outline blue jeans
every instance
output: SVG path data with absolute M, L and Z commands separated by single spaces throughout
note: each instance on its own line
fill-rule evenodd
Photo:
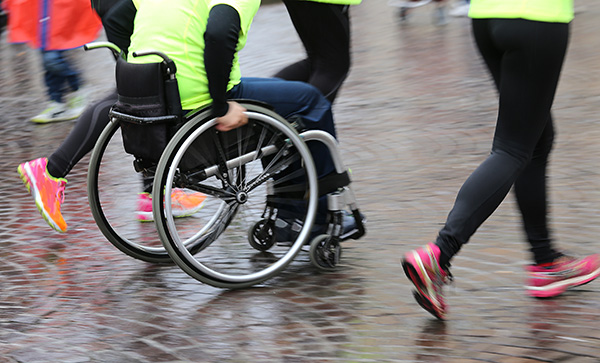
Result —
M 310 130 L 323 130 L 336 137 L 335 129 L 330 102 L 313 86 L 303 82 L 289 81 L 276 78 L 242 78 L 241 82 L 230 91 L 229 98 L 236 99 L 248 99 L 260 101 L 267 103 L 274 107 L 274 111 L 286 119 L 295 115 L 302 117 L 305 127 Z M 306 143 L 313 156 L 319 179 L 320 178 L 334 171 L 335 167 L 328 149 L 325 145 L 317 141 Z
M 292 116 L 300 116 L 304 122 L 306 129 L 326 131 L 336 138 L 335 128 L 332 114 L 331 103 L 313 86 L 303 82 L 282 80 L 278 78 L 242 78 L 241 82 L 230 91 L 229 98 L 236 99 L 248 99 L 260 101 L 270 104 L 276 113 L 287 119 Z M 318 141 L 306 142 L 313 158 L 319 179 L 334 171 L 335 167 L 333 160 L 327 146 Z M 325 223 L 327 210 L 327 197 L 322 195 L 319 199 L 316 219 L 316 223 L 320 224 Z M 302 214 L 304 208 L 300 206 L 289 204 L 286 209 Z
M 44 79 L 49 97 L 52 101 L 59 102 L 63 102 L 63 96 L 65 92 L 65 85 L 68 85 L 70 91 L 77 91 L 80 87 L 81 82 L 79 72 L 70 65 L 64 55 L 65 50 L 54 50 L 48 51 L 42 50 L 42 59 L 44 70 L 45 70 Z

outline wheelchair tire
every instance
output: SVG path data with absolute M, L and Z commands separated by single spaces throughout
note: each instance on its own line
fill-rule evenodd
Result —
M 249 119 L 248 124 L 227 132 L 220 132 L 215 129 L 216 122 L 207 111 L 199 111 L 191 117 L 173 137 L 164 151 L 157 167 L 154 184 L 153 199 L 153 209 L 159 235 L 167 251 L 175 263 L 191 276 L 200 281 L 221 288 L 242 288 L 254 285 L 273 277 L 283 270 L 298 254 L 308 236 L 315 219 L 318 195 L 316 170 L 309 150 L 300 136 L 281 116 L 259 105 L 240 103 L 246 108 Z M 293 241 L 286 244 L 275 243 L 269 252 L 256 251 L 248 242 L 249 235 L 267 207 L 267 195 L 274 195 L 283 190 L 287 190 L 301 187 L 302 198 L 294 200 L 300 207 L 303 226 Z M 205 194 L 206 198 L 203 209 L 189 218 L 175 220 L 170 211 L 173 201 L 164 198 L 176 186 Z M 194 254 L 184 243 L 190 240 L 198 252 Z M 281 207 L 289 205 L 282 197 Z
M 321 270 L 328 271 L 334 270 L 340 260 L 342 251 L 339 241 L 332 241 L 332 237 L 326 234 L 316 236 L 311 242 L 309 254 L 312 264 Z
M 259 251 L 268 251 L 275 243 L 274 224 L 271 220 L 263 219 L 254 224 L 254 226 L 248 231 L 248 241 L 251 246 L 255 249 Z
M 99 138 L 91 154 L 88 172 L 88 199 L 92 214 L 101 232 L 119 250 L 132 257 L 146 262 L 164 264 L 173 262 L 164 247 L 153 223 L 141 223 L 136 217 L 142 184 L 139 174 L 134 170 L 133 163 L 134 158 L 124 151 L 119 130 L 119 122 L 109 122 Z

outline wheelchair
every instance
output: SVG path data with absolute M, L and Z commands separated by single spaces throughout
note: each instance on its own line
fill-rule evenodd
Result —
M 154 51 L 138 53 L 133 57 L 153 55 L 159 62 L 136 64 L 125 61 L 116 45 L 106 42 L 96 42 L 85 45 L 85 50 L 108 47 L 118 60 L 116 68 L 118 101 L 110 110 L 110 121 L 99 138 L 91 154 L 88 175 L 88 199 L 93 216 L 101 232 L 115 247 L 131 257 L 153 263 L 175 263 L 191 277 L 215 287 L 235 289 L 252 286 L 275 276 L 288 266 L 305 246 L 309 246 L 310 262 L 321 270 L 333 270 L 340 261 L 342 240 L 361 238 L 365 233 L 365 221 L 359 210 L 351 185 L 350 175 L 343 163 L 334 137 L 324 131 L 304 130 L 300 120 L 285 120 L 267 105 L 253 100 L 237 100 L 247 110 L 248 124 L 226 132 L 215 130 L 216 121 L 209 108 L 195 110 L 183 115 L 177 107 L 180 103 L 175 74 L 175 64 L 164 54 Z M 333 158 L 336 170 L 326 178 L 319 180 L 307 142 L 321 142 L 327 146 Z M 137 223 L 127 216 L 135 215 L 142 183 L 140 174 L 153 181 L 151 196 L 153 223 Z M 173 194 L 181 191 L 203 195 L 201 208 L 185 218 L 175 218 Z M 328 204 L 326 230 L 314 231 L 319 197 L 327 198 Z M 343 230 L 342 223 L 345 218 L 353 218 L 355 227 L 348 231 Z M 283 235 L 282 223 L 287 225 Z M 286 220 L 281 216 L 294 216 Z

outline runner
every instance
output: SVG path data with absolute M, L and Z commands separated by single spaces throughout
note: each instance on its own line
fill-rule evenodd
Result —
M 600 256 L 596 254 L 582 258 L 565 255 L 553 246 L 547 220 L 547 168 L 554 137 L 554 130 L 551 109 L 568 44 L 569 24 L 573 18 L 573 0 L 472 0 L 469 12 L 476 44 L 494 80 L 499 93 L 499 111 L 491 153 L 464 183 L 458 194 L 454 205 L 435 242 L 405 254 L 402 262 L 406 275 L 416 288 L 415 297 L 421 306 L 439 319 L 444 319 L 447 310 L 442 287 L 452 279 L 449 269 L 451 260 L 485 220 L 495 211 L 513 186 L 520 209 L 534 264 L 526 267 L 527 278 L 526 289 L 529 295 L 535 297 L 552 297 L 562 294 L 566 289 L 587 283 L 600 276 Z

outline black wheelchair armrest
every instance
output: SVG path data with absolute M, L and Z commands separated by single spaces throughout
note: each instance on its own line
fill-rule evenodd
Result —
M 156 116 L 148 117 L 143 117 L 135 116 L 127 114 L 114 110 L 110 110 L 109 115 L 112 118 L 116 118 L 122 121 L 138 124 L 148 124 L 171 123 L 176 123 L 179 121 L 179 117 L 175 115 Z

